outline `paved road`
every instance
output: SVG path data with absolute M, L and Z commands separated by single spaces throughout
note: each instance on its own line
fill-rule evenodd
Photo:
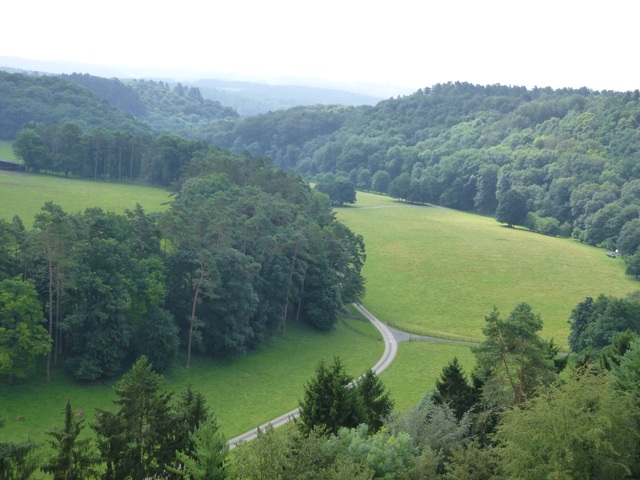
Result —
M 360 304 L 354 304 L 357 309 L 378 329 L 382 336 L 385 343 L 384 353 L 378 362 L 372 367 L 372 371 L 377 374 L 381 372 L 389 366 L 397 354 L 398 345 L 394 335 L 388 327 L 381 322 L 363 306 Z M 258 430 L 264 431 L 270 425 L 275 428 L 279 427 L 299 416 L 299 407 L 280 416 L 264 424 L 257 428 L 229 440 L 228 444 L 231 449 L 235 448 L 239 444 L 244 443 L 253 439 L 257 436 Z

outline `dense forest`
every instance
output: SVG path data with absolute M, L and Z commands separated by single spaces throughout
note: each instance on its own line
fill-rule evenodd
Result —
M 571 236 L 583 242 L 615 250 L 626 256 L 631 275 L 640 272 L 639 232 L 640 194 L 640 92 L 596 92 L 587 90 L 511 87 L 497 85 L 481 86 L 455 82 L 422 89 L 409 96 L 386 100 L 373 107 L 303 107 L 240 119 L 227 131 L 214 137 L 219 144 L 234 150 L 269 156 L 280 167 L 297 171 L 307 178 L 327 182 L 340 178 L 349 180 L 356 188 L 383 193 L 408 202 L 431 203 L 457 209 L 495 215 L 499 221 L 512 225 L 521 225 L 545 234 Z
M 335 220 L 328 199 L 311 188 L 295 174 L 283 172 L 254 157 L 236 155 L 212 147 L 197 154 L 176 186 L 176 194 L 166 215 L 148 215 L 139 207 L 120 216 L 94 207 L 71 215 L 49 201 L 35 218 L 33 230 L 25 230 L 20 218 L 0 222 L 0 305 L 25 305 L 24 315 L 0 309 L 0 352 L 7 357 L 0 364 L 0 375 L 21 378 L 32 372 L 35 356 L 46 350 L 50 356 L 48 364 L 61 362 L 78 380 L 93 380 L 118 375 L 138 356 L 145 354 L 160 371 L 170 366 L 180 343 L 190 356 L 192 350 L 215 356 L 233 355 L 262 346 L 271 333 L 285 331 L 288 321 L 303 321 L 320 330 L 331 330 L 343 305 L 360 299 L 365 291 L 360 271 L 365 258 L 363 240 Z M 43 331 L 41 310 L 43 304 L 48 327 Z M 13 339 L 3 337 L 9 331 Z
M 62 75 L 61 77 L 85 87 L 90 90 L 99 98 L 145 122 L 158 131 L 170 133 L 193 139 L 206 139 L 214 123 L 219 120 L 239 118 L 238 114 L 233 108 L 225 107 L 217 101 L 204 98 L 198 87 L 184 86 L 180 83 L 149 80 L 129 80 L 124 82 L 116 78 L 106 79 L 85 74 Z
M 222 120 L 238 118 L 238 114 L 232 108 L 223 106 L 218 102 L 204 99 L 197 87 L 187 87 L 177 83 L 148 80 L 133 80 L 124 82 L 118 79 L 107 79 L 86 74 L 55 75 L 37 75 L 13 74 L 0 71 L 0 138 L 12 140 L 18 131 L 28 124 L 43 124 L 49 127 L 71 121 L 85 131 L 95 128 L 103 128 L 110 131 L 121 130 L 137 134 L 154 132 L 158 134 L 172 134 L 193 139 L 204 139 L 211 134 L 212 124 Z
M 138 133 L 148 131 L 149 127 L 135 120 L 133 116 L 102 100 L 85 88 L 55 76 L 35 76 L 19 74 L 12 74 L 0 71 L 0 139 L 13 140 L 18 132 L 29 123 L 41 123 L 47 125 L 62 123 L 67 120 L 73 120 L 84 130 L 96 127 L 100 127 L 110 130 L 122 129 Z

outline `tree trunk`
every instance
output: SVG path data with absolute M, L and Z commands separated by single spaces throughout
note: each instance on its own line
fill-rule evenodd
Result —
M 48 305 L 48 328 L 49 336 L 53 339 L 53 310 L 52 306 L 53 300 L 53 264 L 52 260 L 49 260 L 48 265 L 49 274 L 48 297 L 49 304 Z M 47 355 L 46 366 L 46 378 L 47 382 L 50 381 L 51 365 L 52 353 L 52 349 L 50 349 Z
M 300 315 L 302 306 L 302 301 L 304 290 L 304 283 L 306 275 L 306 270 L 305 270 L 302 281 L 300 293 L 300 300 L 298 304 L 298 307 L 296 317 L 296 322 L 300 321 L 299 320 Z
M 118 180 L 121 180 L 122 176 L 122 142 L 120 139 L 118 146 Z
M 204 280 L 205 272 L 203 264 L 201 262 L 201 272 L 200 277 L 196 286 L 195 291 L 190 321 L 188 343 L 187 369 L 191 368 L 190 367 L 190 362 L 192 343 L 192 339 L 194 331 L 194 323 L 197 303 L 201 288 Z
M 289 294 L 292 284 L 292 277 L 296 262 L 299 248 L 299 244 L 296 242 L 296 247 L 292 261 L 288 281 L 288 287 L 286 297 L 284 312 L 283 324 L 282 331 L 282 335 L 284 336 L 286 332 L 287 317 L 288 313 L 288 308 Z
M 132 140 L 131 147 L 130 165 L 129 174 L 129 179 L 132 180 L 133 178 L 133 172 L 134 152 L 134 145 Z

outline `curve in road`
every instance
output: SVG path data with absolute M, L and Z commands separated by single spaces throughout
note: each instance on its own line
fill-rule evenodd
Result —
M 384 353 L 378 362 L 372 367 L 372 371 L 377 374 L 381 373 L 384 370 L 391 364 L 397 354 L 398 346 L 396 339 L 390 329 L 376 318 L 375 316 L 359 303 L 353 304 L 378 330 L 381 334 L 385 345 Z M 284 414 L 277 418 L 243 434 L 233 438 L 228 441 L 229 448 L 232 449 L 257 437 L 258 431 L 263 431 L 270 426 L 276 428 L 285 424 L 299 416 L 300 409 L 298 408 Z

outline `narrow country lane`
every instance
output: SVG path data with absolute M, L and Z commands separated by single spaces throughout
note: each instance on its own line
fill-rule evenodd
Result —
M 377 374 L 381 373 L 384 370 L 392 363 L 397 353 L 398 345 L 392 332 L 370 312 L 366 308 L 357 302 L 354 306 L 378 329 L 381 334 L 385 345 L 384 353 L 378 362 L 372 367 L 372 371 Z M 254 439 L 257 435 L 258 430 L 264 431 L 270 425 L 275 428 L 280 427 L 295 418 L 299 415 L 299 408 L 298 408 L 282 415 L 256 428 L 229 440 L 229 447 L 232 449 L 241 444 Z

